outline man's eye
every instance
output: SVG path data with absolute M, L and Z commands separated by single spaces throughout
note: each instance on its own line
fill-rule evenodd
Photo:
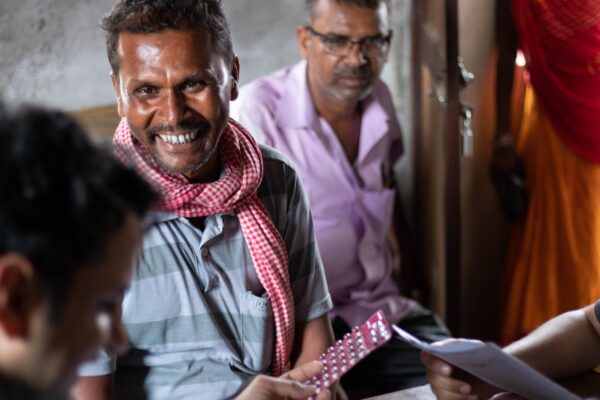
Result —
M 207 85 L 205 81 L 187 81 L 183 86 L 183 90 L 188 91 L 195 91 L 204 89 Z
M 386 39 L 382 37 L 378 36 L 366 39 L 364 44 L 367 46 L 382 47 L 386 45 L 387 43 Z
M 137 89 L 136 89 L 134 93 L 138 96 L 143 97 L 148 97 L 155 96 L 158 92 L 157 88 L 150 86 L 144 86 Z
M 323 43 L 328 46 L 331 47 L 344 47 L 346 46 L 348 42 L 348 38 L 346 38 L 342 36 L 326 36 L 324 37 L 323 38 Z

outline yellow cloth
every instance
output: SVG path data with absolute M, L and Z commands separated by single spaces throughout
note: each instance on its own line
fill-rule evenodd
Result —
M 525 94 L 523 118 L 516 149 L 524 161 L 526 169 L 526 181 L 529 192 L 529 204 L 526 217 L 512 227 L 502 296 L 504 304 L 501 331 L 501 342 L 507 343 L 525 335 L 547 320 L 563 312 L 591 304 L 600 298 L 600 166 L 584 160 L 577 156 L 563 143 L 538 105 L 533 89 L 529 85 Z

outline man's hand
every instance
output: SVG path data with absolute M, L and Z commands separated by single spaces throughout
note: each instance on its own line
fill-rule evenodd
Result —
M 292 399 L 304 399 L 315 394 L 317 389 L 313 386 L 305 385 L 301 383 L 317 375 L 322 370 L 322 363 L 314 361 L 298 367 L 277 378 L 264 375 L 257 376 L 250 384 L 235 400 L 271 400 L 287 398 Z M 331 397 L 330 391 L 326 390 L 317 395 L 317 400 L 329 400 Z
M 465 400 L 486 399 L 499 392 L 499 390 L 459 370 L 442 360 L 426 352 L 421 352 L 421 360 L 427 369 L 427 378 L 431 386 L 431 390 L 439 400 Z M 458 373 L 461 377 L 457 377 Z
M 467 383 L 459 380 L 452 377 L 453 367 L 449 364 L 426 352 L 421 352 L 421 360 L 427 369 L 427 378 L 431 386 L 431 390 L 436 396 L 436 398 L 441 400 L 448 399 L 456 400 L 461 399 L 475 399 L 478 397 L 472 393 L 472 387 Z

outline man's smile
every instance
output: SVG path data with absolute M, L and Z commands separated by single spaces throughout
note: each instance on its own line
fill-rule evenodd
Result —
M 194 131 L 190 133 L 177 135 L 173 134 L 161 134 L 155 135 L 159 138 L 166 143 L 175 145 L 180 144 L 185 144 L 190 143 L 196 140 L 199 136 L 198 131 Z

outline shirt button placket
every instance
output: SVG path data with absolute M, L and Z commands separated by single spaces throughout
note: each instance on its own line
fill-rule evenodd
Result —
M 210 272 L 208 272 L 207 277 L 208 281 L 205 288 L 206 291 L 212 289 L 217 286 L 217 283 L 218 279 L 216 275 Z M 202 247 L 200 251 L 200 253 L 206 264 L 208 258 L 210 254 L 209 248 L 207 247 Z M 204 266 L 208 269 L 209 269 L 207 265 Z
M 204 259 L 207 259 L 209 255 L 209 251 L 208 247 L 202 247 L 201 250 L 201 254 Z

